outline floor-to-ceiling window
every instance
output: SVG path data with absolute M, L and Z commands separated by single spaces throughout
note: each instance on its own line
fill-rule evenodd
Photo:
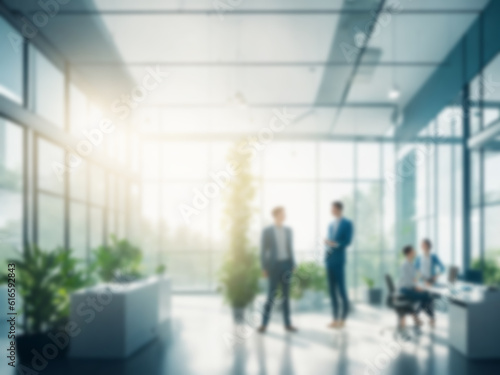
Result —
M 394 170 L 394 143 L 348 142 L 277 141 L 266 145 L 252 159 L 257 194 L 254 204 L 256 210 L 251 232 L 253 243 L 257 249 L 261 228 L 272 223 L 271 209 L 282 204 L 287 210 L 287 221 L 294 231 L 295 250 L 298 261 L 322 261 L 324 248 L 323 243 L 331 216 L 331 203 L 335 200 L 342 200 L 345 206 L 345 215 L 353 220 L 356 227 L 356 235 L 348 255 L 349 285 L 354 293 L 363 288 L 365 277 L 372 278 L 381 286 L 382 275 L 388 272 L 393 273 L 396 259 L 394 248 L 394 192 L 387 186 L 385 176 Z M 206 202 L 206 206 L 186 221 L 178 209 L 181 204 L 192 205 L 193 199 L 201 199 L 198 195 L 215 177 L 223 175 L 226 167 L 226 156 L 232 142 L 163 142 L 151 141 L 143 144 L 142 167 L 142 213 L 146 219 L 148 260 L 155 265 L 159 259 L 165 263 L 174 279 L 174 286 L 180 290 L 213 290 L 217 287 L 216 275 L 224 253 L 228 246 L 223 222 L 224 189 Z
M 47 252 L 61 246 L 71 248 L 79 259 L 86 260 L 90 259 L 90 250 L 104 243 L 109 235 L 113 233 L 122 238 L 127 236 L 130 178 L 128 171 L 127 141 L 128 122 L 116 123 L 116 131 L 103 138 L 102 147 L 95 146 L 89 153 L 77 152 L 79 143 L 88 141 L 82 131 L 97 127 L 104 116 L 84 90 L 85 82 L 77 74 L 73 83 L 72 66 L 53 50 L 35 41 L 24 39 L 13 24 L 0 16 L 0 33 L 6 37 L 0 39 L 0 98 L 5 105 L 7 119 L 0 116 L 0 261 L 11 257 L 22 251 L 24 244 L 37 244 Z
M 500 218 L 500 155 L 499 147 L 500 137 L 494 136 L 482 144 L 480 148 L 474 148 L 471 153 L 472 180 L 471 184 L 472 194 L 471 206 L 472 214 L 472 252 L 471 257 L 472 267 L 483 270 L 484 281 L 488 283 L 500 283 L 500 236 L 498 230 L 498 225 Z M 500 55 L 497 55 L 470 84 L 471 100 L 471 135 L 473 136 L 490 127 L 497 126 L 500 119 L 500 83 L 498 78 L 500 74 Z
M 17 104 L 23 104 L 23 50 L 21 41 L 22 39 L 20 34 L 0 16 L 0 35 L 6 36 L 0 39 L 0 96 L 3 96 Z
M 17 252 L 21 251 L 23 242 L 23 129 L 19 126 L 5 120 L 0 117 L 0 221 L 0 261 L 12 258 Z
M 413 179 L 409 185 L 404 188 L 405 192 L 404 199 L 397 201 L 399 205 L 414 205 L 414 211 L 399 219 L 406 220 L 411 233 L 411 237 L 405 237 L 405 241 L 418 246 L 423 239 L 429 239 L 432 243 L 434 251 L 447 266 L 453 265 L 458 266 L 462 269 L 463 233 L 462 226 L 463 222 L 462 197 L 463 192 L 461 175 L 463 166 L 462 161 L 462 150 L 461 131 L 462 121 L 460 107 L 453 104 L 445 108 L 420 132 L 418 137 L 412 145 L 407 145 L 406 153 L 410 149 L 412 153 L 408 163 L 410 174 Z

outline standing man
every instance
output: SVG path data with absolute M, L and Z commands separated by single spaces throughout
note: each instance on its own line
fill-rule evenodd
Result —
M 293 252 L 293 237 L 291 228 L 283 226 L 286 217 L 284 207 L 277 207 L 272 210 L 272 215 L 274 220 L 274 224 L 264 229 L 262 234 L 261 243 L 261 261 L 263 272 L 263 276 L 269 278 L 269 287 L 267 300 L 264 306 L 262 324 L 258 330 L 261 334 L 265 332 L 269 321 L 270 314 L 277 290 L 278 286 L 281 285 L 283 300 L 284 325 L 286 330 L 292 332 L 297 332 L 296 328 L 291 325 L 290 316 L 289 298 L 290 282 L 293 271 L 295 267 Z
M 328 237 L 325 241 L 326 247 L 326 256 L 325 261 L 330 295 L 333 313 L 333 320 L 329 325 L 330 328 L 343 328 L 349 309 L 349 304 L 345 280 L 345 274 L 346 252 L 347 248 L 351 243 L 353 235 L 353 225 L 351 221 L 343 217 L 343 204 L 339 201 L 332 202 L 331 212 L 334 218 L 328 229 Z M 337 293 L 339 294 L 342 301 L 342 311 L 339 312 Z

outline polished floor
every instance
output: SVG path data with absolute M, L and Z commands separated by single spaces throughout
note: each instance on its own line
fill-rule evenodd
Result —
M 391 374 L 413 375 L 422 374 L 479 375 L 500 374 L 500 362 L 477 362 L 469 361 L 447 346 L 447 321 L 445 313 L 438 316 L 438 327 L 433 331 L 425 327 L 419 331 L 408 329 L 408 336 L 395 336 L 393 328 L 395 319 L 391 311 L 375 309 L 364 305 L 357 305 L 345 330 L 335 331 L 326 328 L 329 318 L 328 311 L 295 313 L 293 319 L 300 332 L 293 334 L 284 332 L 279 313 L 274 314 L 273 321 L 265 335 L 257 334 L 253 327 L 259 323 L 258 313 L 248 314 L 245 324 L 237 326 L 233 325 L 230 311 L 217 296 L 174 296 L 171 322 L 164 327 L 162 337 L 143 348 L 126 361 L 115 361 L 53 360 L 41 374 L 62 375 L 144 375 L 230 374 L 291 375 L 314 374 L 355 374 L 368 375 Z M 0 374 L 10 375 L 16 373 L 8 369 L 2 354 Z M 2 338 L 1 345 L 5 346 L 6 341 Z

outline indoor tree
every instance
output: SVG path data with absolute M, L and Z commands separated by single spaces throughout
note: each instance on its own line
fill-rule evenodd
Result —
M 228 160 L 231 164 L 234 172 L 224 191 L 224 219 L 229 241 L 229 248 L 225 256 L 223 264 L 219 274 L 223 292 L 226 300 L 233 308 L 237 320 L 241 319 L 244 310 L 253 300 L 258 292 L 258 284 L 260 273 L 259 263 L 255 248 L 252 247 L 249 234 L 252 217 L 255 211 L 253 203 L 256 192 L 255 181 L 251 171 L 252 155 L 243 151 L 243 143 L 237 143 L 229 150 Z

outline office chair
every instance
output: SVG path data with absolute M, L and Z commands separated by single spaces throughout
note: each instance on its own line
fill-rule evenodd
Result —
M 398 319 L 398 328 L 400 328 L 399 323 L 399 319 L 409 314 L 416 314 L 415 302 L 411 301 L 407 299 L 397 291 L 392 278 L 390 275 L 386 274 L 385 278 L 388 290 L 387 302 L 387 306 L 392 309 L 397 313 Z

